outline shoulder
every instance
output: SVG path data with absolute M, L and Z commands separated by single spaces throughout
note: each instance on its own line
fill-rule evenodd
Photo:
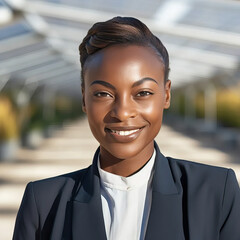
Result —
M 171 167 L 174 168 L 178 168 L 181 172 L 190 173 L 195 175 L 196 174 L 204 175 L 213 174 L 225 176 L 228 172 L 229 170 L 233 171 L 232 170 L 227 168 L 216 166 L 210 165 L 192 161 L 167 157 L 168 160 Z
M 198 171 L 209 172 L 213 173 L 214 172 L 219 173 L 223 173 L 229 170 L 230 169 L 222 167 L 210 165 L 202 163 L 190 161 L 190 160 L 179 159 L 170 157 L 165 157 L 168 159 L 169 163 L 171 166 L 175 165 L 182 169 L 184 169 L 187 171 L 189 170 L 194 171 Z
M 176 181 L 180 181 L 182 185 L 186 185 L 195 189 L 205 189 L 205 190 L 209 189 L 209 191 L 213 190 L 215 191 L 219 190 L 223 191 L 226 185 L 229 181 L 237 183 L 236 177 L 234 171 L 231 169 L 204 164 L 185 160 L 167 157 L 171 169 Z
M 70 183 L 74 183 L 78 181 L 84 174 L 87 170 L 89 168 L 85 168 L 73 172 L 67 173 L 52 177 L 31 182 L 35 187 L 40 187 L 38 188 L 45 187 L 60 186 L 60 187 L 64 185 L 69 182 Z
M 61 175 L 32 182 L 28 183 L 26 189 L 31 192 L 34 196 L 36 203 L 40 205 L 41 205 L 42 202 L 50 201 L 51 203 L 56 197 L 61 198 L 64 196 L 69 200 L 77 189 L 85 173 L 88 171 L 89 167 L 80 170 Z
M 81 183 L 81 179 L 87 171 L 88 168 L 84 169 L 69 173 L 58 176 L 36 181 L 28 183 L 26 188 L 24 194 L 18 213 L 16 223 L 15 232 L 15 236 L 22 236 L 21 240 L 22 239 L 26 239 L 26 234 L 31 235 L 28 239 L 33 239 L 36 235 L 36 229 L 44 229 L 44 234 L 48 234 L 52 231 L 52 227 L 55 221 L 58 222 L 64 220 L 65 213 L 68 203 L 72 198 Z M 56 213 L 58 216 L 58 220 L 56 220 Z M 24 229 L 24 232 L 21 230 Z

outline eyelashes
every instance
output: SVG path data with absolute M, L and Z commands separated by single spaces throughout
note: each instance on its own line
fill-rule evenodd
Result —
M 102 98 L 106 97 L 110 97 L 113 98 L 113 97 L 110 93 L 106 92 L 101 91 L 103 92 L 98 92 L 94 93 L 94 96 L 97 97 L 101 98 L 102 96 Z
M 141 91 L 135 96 L 140 97 L 145 97 L 151 95 L 153 95 L 153 92 L 147 91 Z
M 114 97 L 113 95 L 107 92 L 102 91 L 94 93 L 94 96 L 100 98 L 110 98 L 108 97 L 112 98 Z M 146 97 L 154 94 L 153 92 L 149 91 L 141 91 L 137 93 L 136 96 L 137 97 Z

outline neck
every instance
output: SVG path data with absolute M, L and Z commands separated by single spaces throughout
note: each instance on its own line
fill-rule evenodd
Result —
M 104 170 L 106 171 L 120 176 L 127 177 L 135 173 L 141 169 L 148 161 L 151 157 L 153 153 L 154 149 L 154 143 L 152 142 L 146 146 L 143 150 L 139 152 L 135 155 L 128 158 L 120 159 L 114 156 L 105 149 L 104 148 L 100 146 L 100 167 Z

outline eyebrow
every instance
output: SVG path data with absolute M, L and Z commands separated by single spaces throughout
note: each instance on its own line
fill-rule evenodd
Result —
M 117 89 L 111 84 L 105 81 L 100 80 L 96 80 L 94 81 L 89 85 L 91 86 L 95 84 L 99 84 L 112 89 L 115 90 Z M 132 85 L 132 87 L 134 87 L 138 86 L 142 84 L 146 81 L 151 81 L 156 83 L 157 85 L 158 83 L 158 82 L 152 78 L 148 77 L 144 77 L 146 78 L 143 78 L 139 80 Z
M 114 90 L 116 90 L 116 88 L 111 84 L 105 81 L 100 80 L 96 80 L 94 81 L 89 85 L 91 86 L 95 84 L 99 84 L 105 86 Z
M 152 78 L 148 77 L 144 77 L 146 78 L 143 78 L 139 80 L 132 85 L 132 87 L 134 87 L 138 86 L 142 84 L 146 81 L 152 81 L 156 83 L 158 86 L 158 82 Z

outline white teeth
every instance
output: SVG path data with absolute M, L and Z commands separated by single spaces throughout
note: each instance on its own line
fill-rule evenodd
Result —
M 126 136 L 138 131 L 140 129 L 134 129 L 136 130 L 123 131 L 111 130 L 112 132 L 122 136 Z

